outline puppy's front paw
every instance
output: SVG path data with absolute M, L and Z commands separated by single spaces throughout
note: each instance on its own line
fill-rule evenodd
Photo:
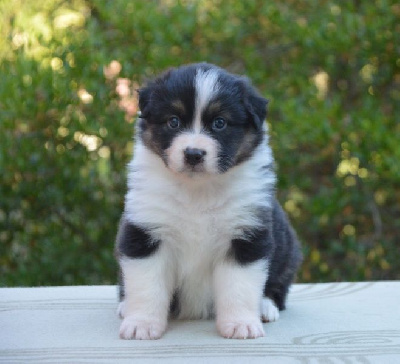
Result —
M 121 339 L 153 340 L 161 338 L 166 328 L 166 323 L 162 323 L 150 319 L 148 320 L 139 319 L 134 316 L 128 316 L 124 318 L 121 324 L 119 334 Z
M 220 335 L 226 338 L 243 339 L 252 339 L 265 336 L 263 327 L 261 321 L 256 319 L 251 320 L 237 321 L 217 321 L 217 328 Z

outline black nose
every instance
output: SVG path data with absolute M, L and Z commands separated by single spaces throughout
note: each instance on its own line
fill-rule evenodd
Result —
M 203 162 L 206 151 L 201 149 L 193 148 L 187 148 L 184 151 L 185 161 L 188 165 L 194 166 L 202 162 Z

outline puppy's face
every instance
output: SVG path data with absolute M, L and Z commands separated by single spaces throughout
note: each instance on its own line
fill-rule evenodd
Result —
M 259 96 L 247 79 L 232 75 L 217 67 L 207 64 L 197 64 L 170 70 L 139 91 L 139 103 L 141 114 L 139 121 L 139 135 L 145 145 L 159 156 L 170 170 L 192 176 L 203 174 L 215 174 L 222 173 L 246 160 L 263 139 L 264 132 L 262 127 L 266 114 L 267 100 Z

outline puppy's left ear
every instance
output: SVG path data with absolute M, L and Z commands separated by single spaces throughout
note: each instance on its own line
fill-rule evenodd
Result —
M 261 96 L 255 89 L 247 78 L 242 78 L 241 83 L 242 83 L 243 99 L 246 110 L 254 125 L 257 129 L 261 129 L 267 115 L 267 110 L 268 100 Z

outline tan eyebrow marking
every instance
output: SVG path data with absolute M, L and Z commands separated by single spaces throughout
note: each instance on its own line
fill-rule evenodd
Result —
M 220 101 L 214 101 L 216 102 L 211 102 L 207 107 L 208 111 L 211 113 L 215 113 L 219 111 L 220 111 L 222 105 Z
M 174 100 L 172 103 L 172 105 L 175 109 L 183 114 L 184 114 L 186 110 L 185 111 L 185 107 L 182 101 L 180 100 Z
M 230 112 L 224 108 L 223 107 L 222 103 L 219 101 L 213 101 L 207 106 L 207 110 L 210 114 L 214 116 L 218 116 L 222 117 L 226 119 L 230 119 L 232 116 Z

